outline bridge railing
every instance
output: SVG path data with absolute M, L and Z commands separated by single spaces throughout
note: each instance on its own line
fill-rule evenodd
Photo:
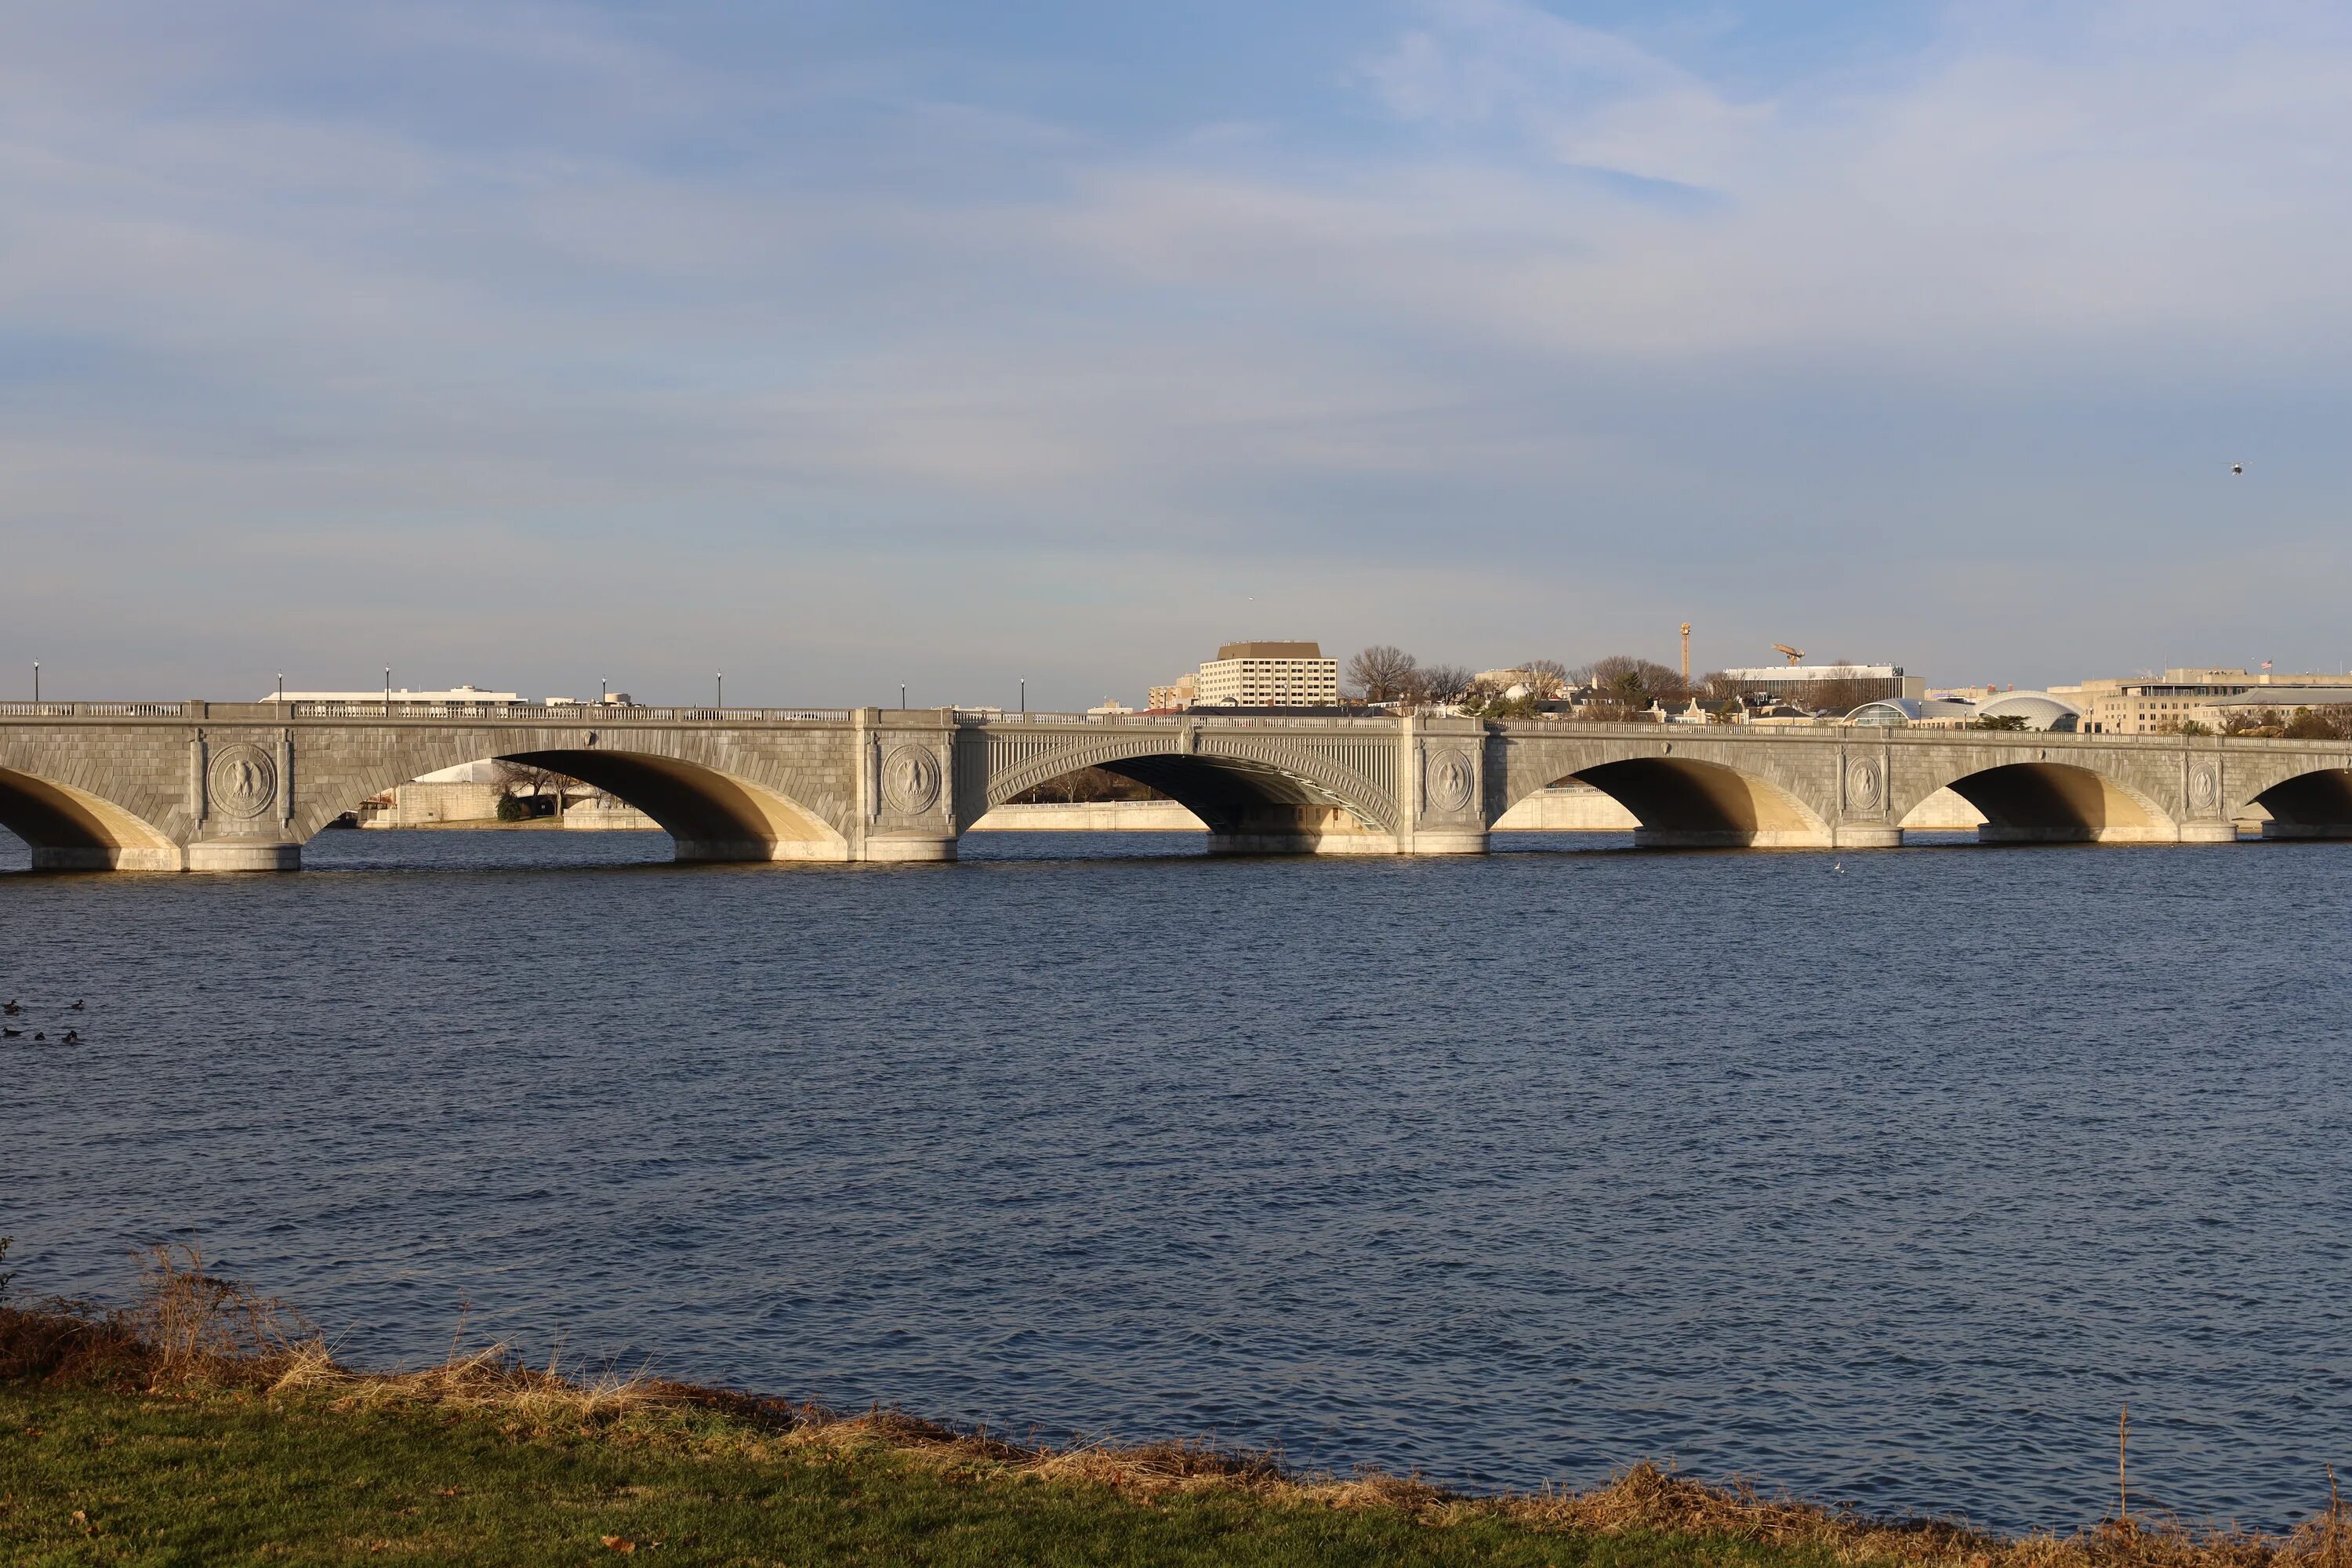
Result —
M 1222 715 L 1213 710 L 1198 710 L 1178 713 L 1139 713 L 1106 714 L 1035 710 L 1019 712 L 957 710 L 954 717 L 961 723 L 1130 726 L 1177 726 L 1199 724 L 1220 728 L 1356 728 L 1394 731 L 1398 721 L 1393 716 L 1368 717 L 1307 715 Z
M 730 709 L 602 704 L 580 704 L 304 701 L 284 703 L 291 717 L 305 719 L 357 719 L 405 718 L 575 724 L 591 723 L 662 722 L 729 723 L 831 722 L 847 720 L 848 709 Z M 282 711 L 278 703 L 242 704 L 268 715 Z
M 0 701 L 0 717 L 19 718 L 172 718 L 183 716 L 186 704 L 180 702 L 62 702 Z

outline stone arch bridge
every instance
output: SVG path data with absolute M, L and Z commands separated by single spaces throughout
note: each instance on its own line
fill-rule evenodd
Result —
M 1013 715 L 940 710 L 767 710 L 408 703 L 187 702 L 0 703 L 0 824 L 29 843 L 37 868 L 214 871 L 298 868 L 308 838 L 368 797 L 431 771 L 487 757 L 527 761 L 580 778 L 639 807 L 673 835 L 680 860 L 907 861 L 952 859 L 960 836 L 992 806 L 1064 773 L 1098 765 L 1172 795 L 1209 825 L 1213 850 L 1250 853 L 1460 854 L 1483 852 L 1496 819 L 1532 792 L 1573 777 L 1612 795 L 1640 822 L 1635 842 L 1654 847 L 1862 847 L 1900 845 L 1906 815 L 1947 786 L 1981 811 L 1990 841 L 2173 843 L 2233 841 L 2233 818 L 2261 805 L 2269 837 L 2352 837 L 2352 743 L 1883 729 L 1601 725 L 1417 718 Z

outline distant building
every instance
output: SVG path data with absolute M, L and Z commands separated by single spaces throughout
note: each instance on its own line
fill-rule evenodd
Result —
M 516 692 L 484 691 L 467 684 L 448 689 L 424 691 L 398 689 L 389 693 L 394 702 L 440 703 L 519 704 L 522 700 Z M 388 695 L 383 688 L 371 690 L 352 691 L 270 691 L 257 700 L 264 702 L 344 702 L 349 703 L 383 702 Z
M 1199 668 L 1195 704 L 1258 708 L 1300 708 L 1335 706 L 1339 703 L 1339 660 L 1323 657 L 1316 642 L 1244 642 L 1221 646 L 1216 658 Z
M 2071 703 L 2046 691 L 2026 690 L 2008 690 L 1978 705 L 1976 712 L 1978 719 L 2021 718 L 2028 730 L 2074 732 L 2082 727 L 2082 713 Z
M 1198 683 L 1196 675 L 1188 673 L 1171 684 L 1149 688 L 1147 707 L 1149 710 L 1160 712 L 1179 711 L 1189 709 L 1196 700 Z
M 1114 698 L 1106 698 L 1105 701 L 1086 710 L 1088 717 L 1109 717 L 1132 714 L 1136 710 L 1119 702 Z
M 1901 666 L 1840 664 L 1736 668 L 1722 672 L 1737 683 L 1741 694 L 1766 694 L 1814 709 L 1834 708 L 1843 712 L 1859 704 L 1884 699 L 1925 698 L 1925 678 L 1908 677 Z
M 2193 721 L 2212 727 L 2233 712 L 2275 708 L 2290 713 L 2296 707 L 2352 704 L 2352 675 L 2250 673 L 2242 668 L 2185 668 L 2167 669 L 2162 676 L 2089 679 L 2077 686 L 2051 688 L 2051 692 L 2081 710 L 2085 731 L 2114 734 L 2163 733 L 2178 731 L 2183 722 Z
M 1972 722 L 1979 711 L 1973 701 L 1927 696 L 1924 698 L 1884 698 L 1858 706 L 1846 715 L 1848 722 L 1864 727 L 1915 727 L 1935 729 L 1957 729 Z

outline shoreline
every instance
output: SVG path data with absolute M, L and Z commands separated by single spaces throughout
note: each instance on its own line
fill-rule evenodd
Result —
M 1594 1489 L 1465 1494 L 1409 1476 L 1294 1472 L 1274 1456 L 1185 1442 L 1026 1445 L 879 1409 L 845 1415 L 809 1404 L 654 1377 L 527 1367 L 503 1345 L 452 1350 L 438 1366 L 376 1373 L 340 1365 L 312 1327 L 286 1306 L 206 1273 L 194 1251 L 150 1253 L 137 1304 L 110 1310 L 72 1300 L 18 1304 L 0 1280 L 0 1449 L 10 1462 L 0 1501 L 0 1542 L 36 1561 L 115 1561 L 120 1553 L 67 1555 L 109 1538 L 177 1560 L 216 1553 L 342 1562 L 394 1550 L 474 1561 L 576 1561 L 582 1549 L 628 1552 L 657 1545 L 687 1561 L 1580 1563 L 1644 1568 L 1689 1563 L 1816 1568 L 1826 1563 L 2032 1568 L 2352 1568 L 2352 1516 L 2333 1501 L 2288 1535 L 2189 1526 L 2148 1511 L 2063 1534 L 2000 1535 L 1953 1520 L 1884 1518 L 1694 1479 L 1644 1459 Z

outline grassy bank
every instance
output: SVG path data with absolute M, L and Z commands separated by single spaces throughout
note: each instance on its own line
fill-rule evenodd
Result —
M 0 1561 L 11 1563 L 344 1563 L 390 1558 L 490 1563 L 578 1563 L 646 1552 L 677 1563 L 1591 1564 L 1597 1568 L 1703 1563 L 1775 1568 L 1872 1563 L 2056 1568 L 2172 1564 L 2237 1568 L 2352 1568 L 2352 1521 L 2332 1512 L 2287 1539 L 2209 1534 L 2126 1521 L 2062 1539 L 2002 1540 L 1934 1523 L 1892 1523 L 1717 1489 L 1641 1466 L 1598 1491 L 1470 1499 L 1395 1477 L 1300 1478 L 1263 1458 L 1186 1446 L 1034 1449 L 881 1413 L 856 1415 L 655 1380 L 578 1379 L 521 1365 L 494 1347 L 411 1373 L 368 1374 L 340 1366 L 287 1312 L 176 1258 L 158 1258 L 137 1306 L 110 1312 L 58 1303 L 0 1311 Z

